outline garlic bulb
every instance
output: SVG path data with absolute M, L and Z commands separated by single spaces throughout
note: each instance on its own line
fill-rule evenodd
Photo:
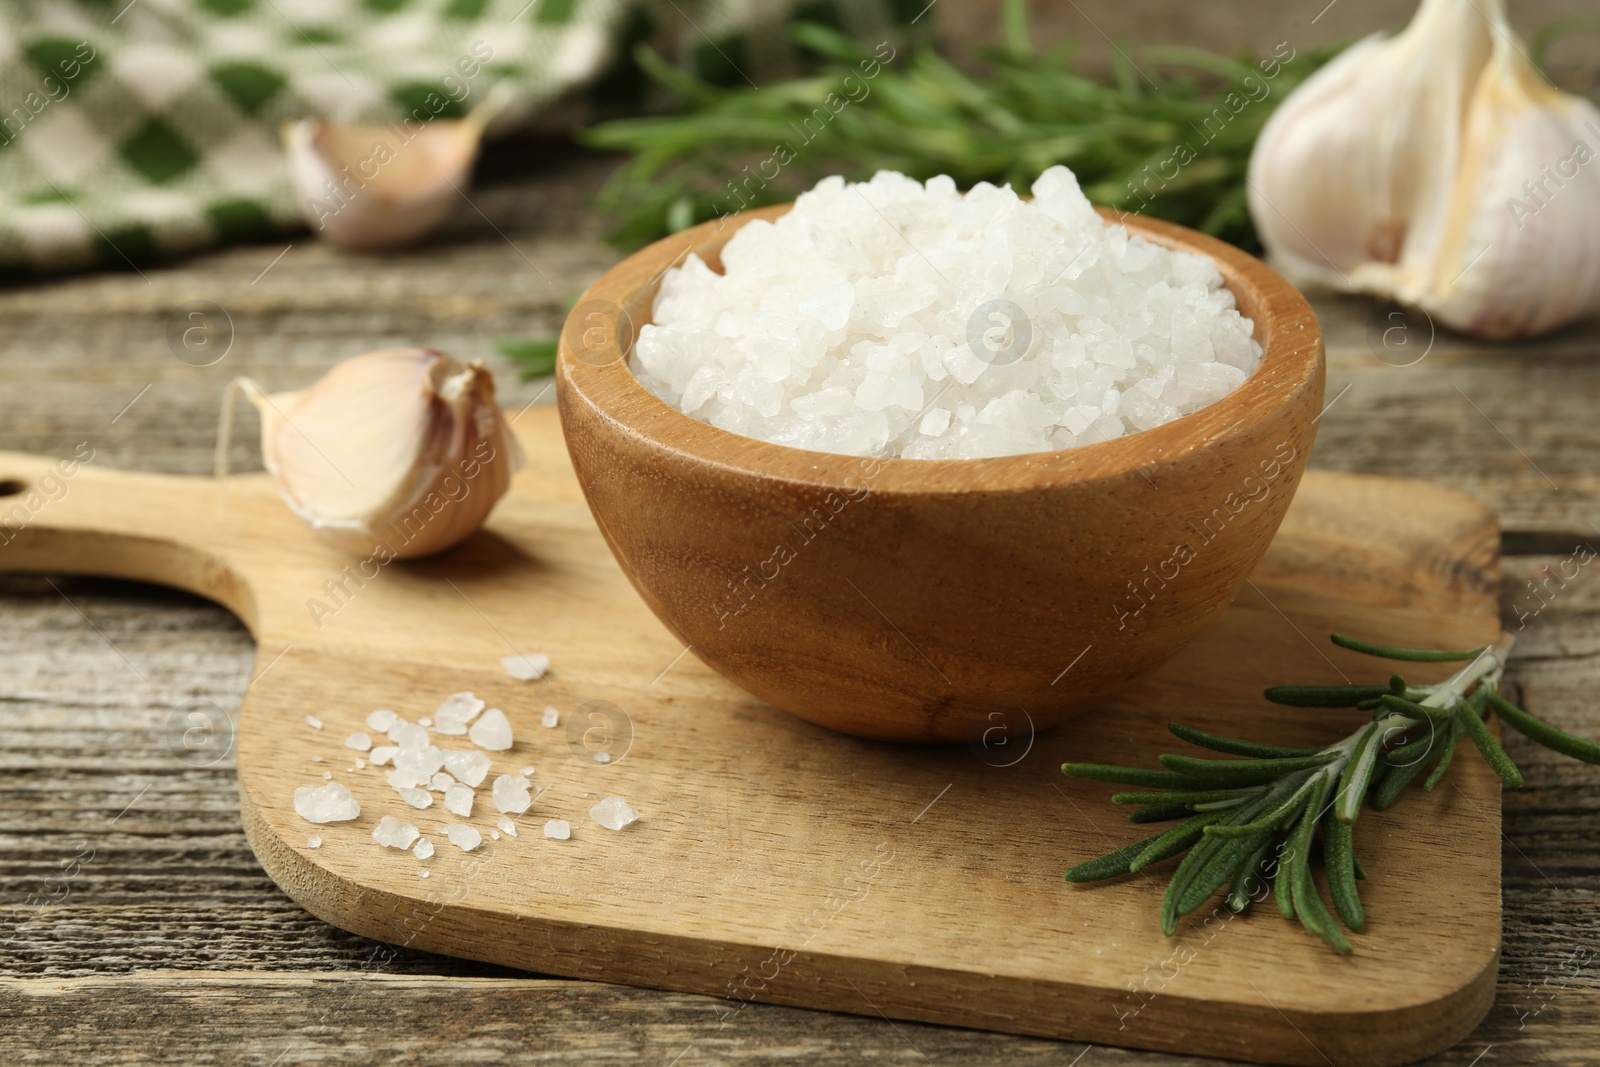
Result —
M 1268 120 L 1251 155 L 1248 192 L 1251 213 L 1267 250 L 1290 270 L 1344 290 L 1365 292 L 1419 307 L 1448 327 L 1483 336 L 1512 337 L 1543 333 L 1600 309 L 1600 140 L 1600 111 L 1584 99 L 1557 91 L 1538 76 L 1506 19 L 1503 0 L 1424 0 L 1411 24 L 1394 38 L 1370 37 L 1353 46 L 1296 89 Z
M 282 130 L 291 172 L 306 222 L 315 233 L 337 245 L 354 250 L 381 250 L 410 244 L 441 224 L 461 200 L 478 152 L 484 120 L 470 116 L 463 119 L 435 119 L 415 128 L 400 123 L 341 126 L 310 119 L 287 124 Z
M 509 486 L 512 474 L 521 462 L 520 450 L 495 399 L 494 380 L 481 363 L 467 365 L 429 349 L 388 349 L 345 360 L 305 390 L 268 395 L 246 378 L 233 383 L 260 411 L 263 460 L 289 507 L 321 534 L 361 552 L 396 560 L 426 555 L 454 546 L 478 529 Z M 219 443 L 218 474 L 224 474 L 232 403 L 226 403 Z

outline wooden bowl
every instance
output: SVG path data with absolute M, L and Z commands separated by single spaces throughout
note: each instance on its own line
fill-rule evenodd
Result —
M 1239 389 L 1195 414 L 1119 440 L 1068 450 L 975 460 L 870 459 L 801 450 L 736 435 L 684 415 L 645 390 L 623 358 L 650 311 L 661 275 L 692 250 L 720 271 L 720 250 L 740 224 L 783 215 L 786 204 L 709 222 L 649 246 L 608 271 L 579 299 L 562 333 L 557 366 L 557 395 L 567 446 L 589 504 L 616 558 L 650 608 L 705 663 L 750 693 L 811 721 L 860 737 L 913 742 L 980 742 L 996 724 L 1052 726 L 1168 660 L 1226 607 L 1272 540 L 1306 466 L 1324 391 L 1323 345 L 1316 320 L 1304 297 L 1263 263 L 1230 246 L 1179 226 L 1130 215 L 1123 223 L 1155 244 L 1212 256 L 1265 351 L 1259 369 Z

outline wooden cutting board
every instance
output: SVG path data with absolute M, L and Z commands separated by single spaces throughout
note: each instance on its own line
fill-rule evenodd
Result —
M 530 462 L 483 532 L 438 560 L 389 564 L 365 579 L 292 517 L 263 475 L 215 481 L 113 472 L 92 461 L 62 479 L 52 458 L 0 454 L 0 569 L 93 574 L 159 582 L 191 590 L 235 610 L 258 640 L 257 667 L 236 722 L 242 822 L 263 867 L 292 898 L 329 923 L 385 941 L 547 973 L 721 995 L 727 1010 L 693 1040 L 712 1046 L 751 1000 L 1268 1062 L 1347 1065 L 1402 1063 L 1448 1046 L 1473 1029 L 1492 999 L 1500 935 L 1499 784 L 1476 757 L 1458 760 L 1442 788 L 1362 818 L 1356 834 L 1370 929 L 1342 959 L 1268 906 L 1241 917 L 1204 908 L 1172 939 L 1156 928 L 1165 869 L 1099 887 L 1064 884 L 1063 868 L 1140 836 L 1107 801 L 1108 787 L 1063 778 L 1061 761 L 1146 762 L 1175 747 L 1167 720 L 1299 745 L 1338 738 L 1356 721 L 1351 713 L 1271 708 L 1258 695 L 1267 683 L 1379 679 L 1384 667 L 1328 646 L 1330 629 L 1403 643 L 1456 646 L 1488 642 L 1497 633 L 1498 533 L 1492 513 L 1466 497 L 1414 482 L 1310 472 L 1271 551 L 1219 624 L 1157 674 L 1109 705 L 1038 737 L 1016 720 L 973 748 L 918 749 L 858 741 L 816 728 L 744 695 L 708 670 L 647 612 L 607 552 L 569 468 L 554 412 L 537 409 L 517 423 Z M 343 741 L 377 707 L 419 719 L 450 693 L 469 688 L 509 715 L 517 740 L 490 775 L 534 765 L 539 797 L 512 836 L 488 837 L 497 817 L 484 784 L 470 822 L 486 833 L 482 848 L 466 854 L 443 840 L 444 809 L 408 809 L 373 768 L 356 771 Z M 294 788 L 321 784 L 324 771 L 348 785 L 363 807 L 355 822 L 311 827 L 292 810 Z M 426 864 L 369 837 L 382 813 L 414 821 L 439 849 Z M 642 817 L 618 833 L 590 822 L 588 808 L 606 795 L 626 796 Z M 548 653 L 551 674 L 528 683 L 507 676 L 500 656 Z M 227 746 L 231 724 L 196 721 L 187 747 Z M 545 840 L 543 822 L 570 819 L 572 840 Z M 545 706 L 559 709 L 561 726 L 540 726 Z

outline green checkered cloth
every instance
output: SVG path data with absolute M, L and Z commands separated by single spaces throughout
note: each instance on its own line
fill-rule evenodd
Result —
M 557 100 L 577 100 L 584 111 L 639 107 L 646 87 L 629 54 L 641 40 L 662 44 L 702 75 L 727 84 L 783 73 L 794 63 L 783 22 L 801 16 L 865 34 L 908 18 L 893 0 L 469 0 L 0 0 L 0 274 L 16 277 L 76 269 L 137 266 L 225 243 L 257 240 L 303 226 L 278 135 L 283 123 L 310 116 L 334 122 L 395 121 L 407 116 L 459 117 L 494 93 L 501 110 L 490 134 L 534 124 Z

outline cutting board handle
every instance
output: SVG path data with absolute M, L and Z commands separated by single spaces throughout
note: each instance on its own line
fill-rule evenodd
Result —
M 88 575 L 143 581 L 176 587 L 210 599 L 236 613 L 254 633 L 257 617 L 255 598 L 239 570 L 230 546 L 239 544 L 245 516 L 227 505 L 229 496 L 267 480 L 265 474 L 230 477 L 224 487 L 216 479 L 147 474 L 106 469 L 101 455 L 87 442 L 58 457 L 0 452 L 0 571 Z M 285 508 L 290 525 L 296 524 Z

